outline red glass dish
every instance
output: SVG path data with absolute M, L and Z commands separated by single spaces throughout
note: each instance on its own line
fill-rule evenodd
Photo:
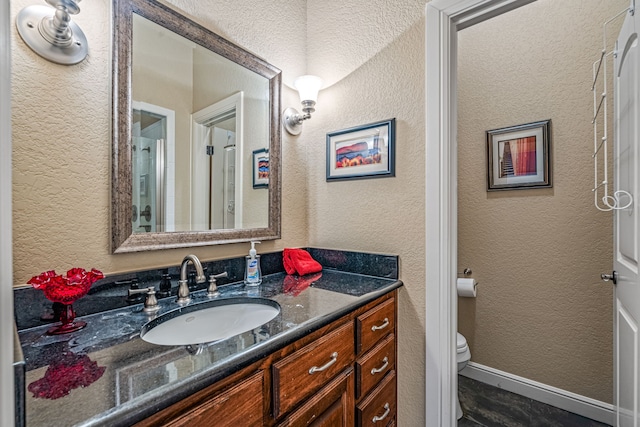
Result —
M 53 270 L 45 272 L 33 277 L 27 282 L 35 288 L 42 290 L 46 298 L 53 302 L 56 302 L 64 305 L 60 315 L 61 325 L 57 325 L 49 329 L 46 333 L 57 335 L 76 331 L 86 326 L 86 322 L 80 321 L 75 321 L 75 314 L 72 305 L 75 301 L 87 294 L 93 283 L 104 277 L 103 273 L 96 269 L 92 269 L 88 272 L 81 268 L 74 268 L 67 271 L 66 275 L 59 275 Z

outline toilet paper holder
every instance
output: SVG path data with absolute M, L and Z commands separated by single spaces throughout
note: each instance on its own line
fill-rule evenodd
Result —
M 475 298 L 477 294 L 477 288 L 478 282 L 473 278 L 468 275 L 464 275 L 467 277 L 458 277 L 456 281 L 456 285 L 457 295 L 460 297 L 468 297 Z
M 469 268 L 465 268 L 462 273 L 458 273 L 458 275 L 470 276 L 472 274 L 472 270 Z

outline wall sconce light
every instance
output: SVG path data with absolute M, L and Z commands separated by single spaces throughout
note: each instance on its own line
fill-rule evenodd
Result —
M 317 101 L 318 94 L 323 82 L 319 77 L 311 75 L 305 75 L 297 78 L 294 83 L 295 88 L 298 90 L 303 108 L 302 107 L 303 114 L 300 114 L 295 108 L 289 107 L 283 113 L 284 117 L 283 124 L 288 133 L 292 135 L 297 135 L 301 133 L 303 121 L 311 118 L 311 114 L 315 111 L 314 107 Z
M 80 9 L 77 3 L 81 0 L 44 0 L 55 9 L 45 6 L 35 5 L 29 6 L 21 10 L 16 19 L 16 26 L 21 37 L 24 41 L 34 52 L 48 60 L 58 64 L 69 65 L 76 64 L 84 60 L 88 53 L 88 45 L 86 37 L 78 25 L 71 21 L 70 15 L 78 14 Z

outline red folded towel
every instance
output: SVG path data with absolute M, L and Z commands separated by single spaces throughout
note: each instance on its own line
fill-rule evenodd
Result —
M 318 262 L 314 260 L 308 252 L 302 249 L 295 249 L 285 248 L 283 251 L 283 262 L 285 270 L 288 274 L 294 274 L 296 273 L 301 276 L 322 271 L 322 267 Z
M 317 273 L 310 276 L 301 277 L 289 275 L 285 276 L 283 286 L 284 284 L 284 292 L 290 295 L 297 296 L 303 291 L 309 287 L 312 283 L 318 280 L 322 277 L 322 273 Z

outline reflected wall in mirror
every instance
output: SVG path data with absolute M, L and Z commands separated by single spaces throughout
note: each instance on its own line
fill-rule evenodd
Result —
M 113 135 L 113 221 L 112 244 L 114 253 L 247 241 L 255 239 L 275 239 L 280 237 L 280 70 L 155 0 L 114 0 L 114 45 L 113 86 L 114 112 Z M 270 153 L 270 179 L 268 188 L 254 188 L 252 180 L 252 152 L 260 149 L 268 149 Z

